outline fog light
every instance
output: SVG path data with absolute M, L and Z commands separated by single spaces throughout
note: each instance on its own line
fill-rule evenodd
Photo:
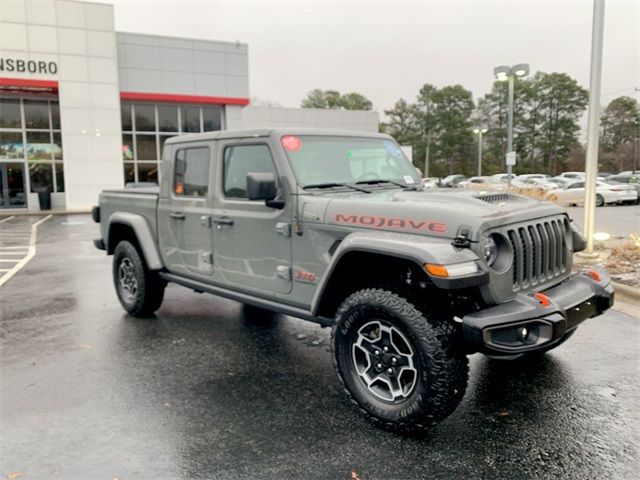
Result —
M 529 331 L 527 327 L 523 327 L 518 330 L 518 336 L 521 341 L 525 342 L 527 339 L 529 335 Z

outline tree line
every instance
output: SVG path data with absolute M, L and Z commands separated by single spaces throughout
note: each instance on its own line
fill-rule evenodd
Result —
M 412 103 L 400 98 L 390 109 L 384 111 L 386 118 L 381 124 L 380 130 L 393 136 L 402 145 L 413 146 L 415 165 L 424 172 L 425 159 L 429 157 L 429 175 L 443 176 L 453 173 L 472 175 L 477 173 L 477 136 L 472 132 L 476 128 L 487 128 L 483 138 L 483 175 L 504 172 L 507 141 L 507 82 L 495 81 L 490 92 L 474 102 L 472 92 L 459 85 L 450 85 L 439 88 L 429 84 L 423 86 Z M 538 73 L 528 78 L 516 78 L 514 93 L 514 147 L 518 161 L 514 171 L 518 173 L 547 173 L 553 175 L 569 170 L 583 170 L 585 153 L 580 138 L 580 122 L 588 104 L 588 91 L 566 73 Z M 613 99 L 602 111 L 599 164 L 600 171 L 634 170 L 634 160 L 639 154 L 640 104 L 628 95 Z M 356 93 L 341 95 L 337 90 L 311 90 L 301 104 L 302 108 L 372 109 L 372 103 L 363 95 Z

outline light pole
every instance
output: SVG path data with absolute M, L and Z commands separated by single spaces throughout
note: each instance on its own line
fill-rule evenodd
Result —
M 478 135 L 478 176 L 482 176 L 482 142 L 483 134 L 487 132 L 487 128 L 476 128 L 473 130 L 474 134 Z
M 494 68 L 494 72 L 495 78 L 499 81 L 508 81 L 508 122 L 507 157 L 507 171 L 508 175 L 507 184 L 507 189 L 511 188 L 512 167 L 515 162 L 515 154 L 513 151 L 513 107 L 514 85 L 515 77 L 525 77 L 529 72 L 529 64 L 517 64 L 511 67 L 503 65 Z
M 600 124 L 600 106 L 603 48 L 604 19 L 605 7 L 604 0 L 594 0 L 593 5 L 592 34 L 590 79 L 587 136 L 585 168 L 584 232 L 587 244 L 585 250 L 577 255 L 589 258 L 597 258 L 598 254 L 594 250 L 595 209 L 596 197 L 596 187 L 598 164 L 599 130 Z

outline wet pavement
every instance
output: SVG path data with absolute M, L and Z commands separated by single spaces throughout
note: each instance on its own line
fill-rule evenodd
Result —
M 452 416 L 427 434 L 415 437 L 400 436 L 372 426 L 351 406 L 339 386 L 328 351 L 329 331 L 303 321 L 244 308 L 236 303 L 171 285 L 156 319 L 140 320 L 125 315 L 118 303 L 110 280 L 110 260 L 90 244 L 98 229 L 87 216 L 56 216 L 38 227 L 37 256 L 1 288 L 0 478 L 23 473 L 23 479 L 212 479 L 259 478 L 350 479 L 354 470 L 361 479 L 464 478 L 636 478 L 640 467 L 640 320 L 614 311 L 585 323 L 568 343 L 534 363 L 496 362 L 477 355 L 471 357 L 470 385 L 462 404 Z

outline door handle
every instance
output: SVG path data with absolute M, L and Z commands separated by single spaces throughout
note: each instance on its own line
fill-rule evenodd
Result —
M 174 219 L 183 220 L 186 218 L 184 213 L 180 212 L 173 212 L 169 214 L 170 217 Z
M 230 226 L 234 224 L 234 220 L 228 217 L 218 217 L 220 218 L 216 218 L 213 220 L 216 225 L 220 226 L 224 225 L 226 226 Z

